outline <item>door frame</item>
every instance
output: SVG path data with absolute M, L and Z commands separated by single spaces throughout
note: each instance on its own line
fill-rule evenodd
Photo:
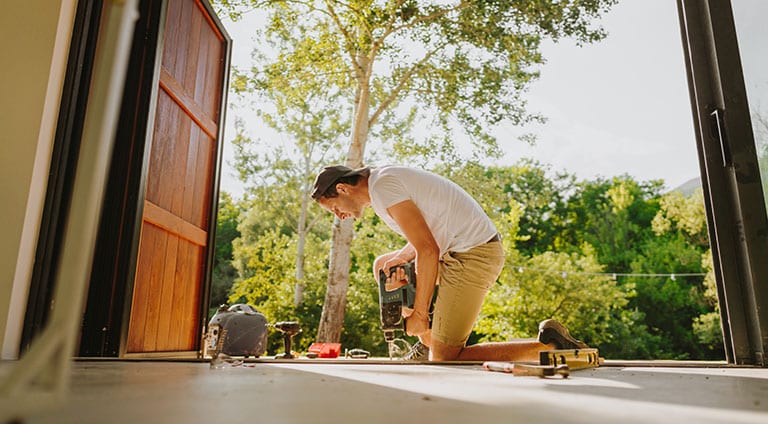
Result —
M 85 110 L 88 102 L 97 41 L 99 36 L 103 5 L 100 0 L 82 0 L 77 3 L 59 111 L 53 145 L 43 208 L 24 318 L 19 348 L 22 355 L 44 328 L 51 312 L 54 292 L 54 283 L 58 271 L 66 224 L 74 187 L 74 181 L 85 118 Z
M 208 218 L 210 223 L 204 267 L 204 276 L 200 308 L 201 314 L 196 350 L 187 352 L 139 354 L 126 354 L 126 348 L 137 262 L 150 153 L 153 135 L 163 51 L 166 15 L 168 0 L 140 0 L 140 17 L 134 39 L 118 129 L 117 140 L 111 166 L 105 204 L 119 206 L 105 209 L 101 221 L 90 285 L 83 323 L 79 356 L 142 357 L 195 356 L 200 354 L 200 341 L 205 329 L 210 292 L 220 180 L 223 157 L 223 143 L 232 41 L 207 0 L 198 0 L 208 13 L 225 40 L 224 67 L 216 151 L 210 202 L 211 206 Z M 110 300 L 108 305 L 104 305 L 106 299 Z
M 768 260 L 768 223 L 763 192 L 732 9 L 730 0 L 678 0 L 678 9 L 702 181 L 710 241 L 712 251 L 725 348 L 726 360 L 733 364 L 766 366 L 766 350 L 768 346 Z

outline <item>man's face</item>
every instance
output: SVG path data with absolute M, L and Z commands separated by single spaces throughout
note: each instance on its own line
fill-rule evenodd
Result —
M 362 216 L 363 206 L 351 195 L 352 187 L 345 184 L 339 184 L 337 187 L 338 196 L 331 198 L 321 197 L 318 201 L 321 207 L 337 216 L 341 220 L 349 218 L 359 218 Z

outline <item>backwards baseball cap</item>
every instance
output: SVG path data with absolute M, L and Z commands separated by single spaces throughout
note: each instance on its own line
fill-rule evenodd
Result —
M 312 194 L 312 198 L 316 200 L 320 198 L 325 192 L 341 178 L 365 174 L 369 167 L 354 169 L 342 165 L 326 166 L 317 176 L 314 183 Z

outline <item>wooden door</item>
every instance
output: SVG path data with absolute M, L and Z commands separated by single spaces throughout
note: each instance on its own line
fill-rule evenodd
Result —
M 208 5 L 198 0 L 169 0 L 167 6 L 154 126 L 147 170 L 140 239 L 125 353 L 178 352 L 197 350 L 205 318 L 206 278 L 211 237 L 209 233 L 214 227 L 215 190 L 221 141 L 219 128 L 222 124 L 228 62 L 228 38 Z

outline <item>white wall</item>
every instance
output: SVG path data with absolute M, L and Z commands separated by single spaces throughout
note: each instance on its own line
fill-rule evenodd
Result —
M 76 4 L 76 0 L 29 0 L 3 2 L 3 12 L 0 16 L 0 50 L 4 58 L 0 71 L 0 344 L 2 348 L 2 359 L 13 359 L 17 357 L 20 334 L 25 309 L 49 167 L 51 150 L 56 124 Z

